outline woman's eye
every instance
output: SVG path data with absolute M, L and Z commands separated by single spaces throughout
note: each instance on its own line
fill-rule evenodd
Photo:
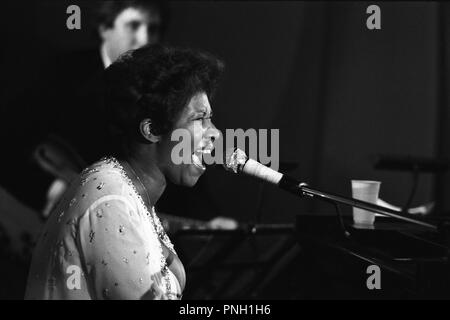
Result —
M 138 29 L 140 27 L 141 23 L 138 21 L 132 21 L 130 24 L 130 29 L 134 31 Z
M 206 116 L 201 116 L 193 119 L 195 120 L 193 121 L 197 121 L 199 120 L 204 121 L 213 119 L 212 118 L 212 116 L 204 117 Z

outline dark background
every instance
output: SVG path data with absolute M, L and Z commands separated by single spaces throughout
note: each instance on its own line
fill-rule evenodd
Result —
M 436 3 L 379 3 L 382 17 L 382 29 L 373 31 L 366 29 L 366 9 L 369 3 L 262 2 L 264 3 L 216 3 L 180 4 L 173 7 L 173 18 L 168 38 L 172 42 L 206 48 L 221 55 L 228 63 L 228 72 L 221 91 L 215 103 L 217 122 L 220 128 L 280 128 L 280 160 L 298 163 L 298 168 L 289 174 L 318 187 L 350 196 L 350 179 L 374 179 L 382 181 L 381 198 L 398 205 L 405 203 L 411 184 L 410 174 L 374 170 L 369 156 L 380 153 L 420 156 L 445 156 L 447 134 L 441 131 L 447 127 L 445 97 L 445 48 L 448 41 L 445 37 L 444 5 Z M 252 219 L 259 207 L 259 191 L 254 180 L 212 172 L 204 180 L 213 198 L 225 214 L 236 214 L 244 219 Z M 263 194 L 262 222 L 292 221 L 295 214 L 307 212 L 325 213 L 334 209 L 319 202 L 298 199 L 268 186 Z M 423 175 L 413 206 L 435 199 L 435 190 L 445 192 L 432 175 Z
M 432 2 L 380 2 L 382 30 L 367 30 L 366 25 L 368 2 L 317 3 L 313 2 L 204 2 L 174 2 L 170 3 L 171 19 L 165 41 L 171 44 L 191 46 L 211 51 L 225 60 L 227 67 L 224 81 L 213 105 L 216 125 L 223 131 L 227 128 L 280 128 L 280 161 L 297 163 L 298 167 L 288 173 L 299 179 L 329 191 L 350 195 L 350 179 L 370 179 L 382 181 L 380 197 L 398 206 L 406 202 L 412 179 L 408 173 L 374 170 L 370 156 L 378 153 L 432 157 L 448 155 L 446 76 L 447 70 L 446 5 Z M 2 76 L 5 81 L 1 91 L 2 106 L 6 108 L 2 121 L 7 121 L 7 105 L 26 83 L 39 82 L 38 65 L 56 53 L 95 47 L 96 43 L 89 24 L 92 2 L 82 1 L 69 2 L 41 1 L 24 4 L 9 1 L 1 11 L 2 31 Z M 255 180 L 211 170 L 205 174 L 199 185 L 191 190 L 171 186 L 160 204 L 161 209 L 172 213 L 205 218 L 217 214 L 232 216 L 244 221 L 253 220 L 259 211 L 263 222 L 293 222 L 295 215 L 307 212 L 325 213 L 334 209 L 315 201 L 301 200 L 269 186 L 262 188 Z M 439 197 L 444 198 L 449 189 L 445 180 L 423 175 L 413 205 L 418 205 Z M 66 9 L 69 4 L 78 4 L 82 11 L 82 30 L 66 29 Z M 169 196 L 175 193 L 190 204 L 179 206 L 183 201 L 169 201 Z M 4 149 L 3 156 L 14 157 Z M 205 196 L 211 201 L 204 205 Z
M 223 131 L 227 128 L 280 129 L 280 161 L 294 163 L 298 167 L 287 171 L 290 175 L 319 188 L 350 196 L 350 179 L 382 180 L 380 198 L 399 206 L 406 202 L 412 182 L 410 173 L 374 170 L 371 156 L 378 154 L 406 155 L 424 157 L 450 157 L 450 115 L 447 104 L 448 100 L 449 8 L 447 4 L 428 2 L 375 2 L 381 9 L 381 30 L 367 30 L 366 25 L 366 8 L 374 2 L 216 2 L 170 2 L 171 15 L 165 41 L 170 44 L 196 47 L 210 51 L 225 60 L 227 67 L 221 88 L 212 104 L 216 126 Z M 92 1 L 38 1 L 25 3 L 6 1 L 0 11 L 1 51 L 1 126 L 10 125 L 10 103 L 27 88 L 42 81 L 40 68 L 56 54 L 97 47 L 90 24 Z M 293 223 L 297 214 L 332 214 L 334 208 L 314 200 L 296 198 L 273 187 L 243 176 L 237 176 L 218 170 L 209 170 L 192 190 L 170 185 L 158 204 L 160 211 L 205 219 L 220 215 L 231 216 L 243 222 L 258 220 L 264 223 Z M 445 214 L 449 209 L 450 178 L 446 175 L 421 175 L 413 206 L 438 199 L 438 214 Z M 8 229 L 21 206 L 9 207 L 10 199 L 2 190 L 0 215 L 3 227 Z M 82 12 L 82 30 L 66 29 L 66 7 L 71 4 L 79 4 Z M 0 296 L 20 296 L 20 283 L 2 288 Z M 13 263 L 2 269 L 2 274 L 26 273 L 24 265 L 19 263 L 20 272 Z M 27 177 L 17 170 L 16 177 L 23 182 L 23 192 L 35 192 L 27 188 Z M 24 222 L 32 213 L 22 208 L 23 214 L 16 224 Z M 3 147 L 1 156 L 14 159 L 16 155 Z M 33 134 L 33 126 L 22 129 L 24 137 Z M 4 147 L 13 137 L 3 134 L 1 140 Z M 44 107 L 37 104 L 27 107 L 38 108 Z M 0 230 L 0 237 L 9 230 Z
M 374 170 L 371 156 L 378 154 L 406 155 L 424 157 L 450 157 L 450 115 L 447 104 L 448 100 L 449 8 L 447 4 L 431 2 L 375 2 L 381 9 L 381 30 L 367 30 L 366 25 L 366 8 L 374 2 L 217 2 L 171 2 L 169 6 L 171 14 L 165 41 L 170 44 L 196 47 L 210 51 L 225 60 L 227 67 L 221 88 L 212 104 L 216 126 L 223 131 L 227 128 L 280 129 L 280 161 L 298 165 L 289 174 L 316 187 L 350 196 L 350 179 L 382 180 L 380 198 L 399 206 L 406 202 L 412 181 L 409 173 Z M 10 126 L 11 102 L 19 95 L 27 94 L 26 90 L 42 81 L 41 68 L 57 54 L 97 47 L 90 23 L 94 1 L 45 1 L 23 2 L 5 1 L 0 11 L 1 67 L 2 84 L 0 94 L 2 127 Z M 334 208 L 315 200 L 301 199 L 244 176 L 237 176 L 218 170 L 209 170 L 194 188 L 188 189 L 170 185 L 158 204 L 159 211 L 205 219 L 220 215 L 231 216 L 243 222 L 258 220 L 264 223 L 294 222 L 297 214 L 332 214 Z M 446 214 L 450 208 L 450 176 L 426 174 L 421 176 L 413 206 L 438 199 L 437 214 Z M 19 225 L 32 230 L 35 217 L 32 211 L 10 197 L 2 187 L 0 203 L 0 240 Z M 2 262 L 2 274 L 12 275 L 0 287 L 0 297 L 21 297 L 27 266 L 12 258 L 8 263 Z M 66 29 L 66 7 L 77 3 L 81 8 L 82 30 Z M 16 168 L 16 179 L 22 180 L 24 193 L 34 191 L 27 187 L 27 177 Z M 0 137 L 3 146 L 9 145 L 14 138 L 6 133 Z M 18 155 L 3 147 L 1 156 L 13 159 Z M 25 139 L 33 133 L 33 126 L 21 128 Z M 27 107 L 35 110 L 45 107 L 37 103 Z M 30 115 L 24 110 L 21 116 L 26 118 Z M 2 173 L 13 169 L 2 167 Z M 36 117 L 35 122 L 44 121 Z

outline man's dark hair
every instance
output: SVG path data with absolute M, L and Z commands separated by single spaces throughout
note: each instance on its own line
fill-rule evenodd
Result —
M 141 9 L 147 11 L 154 11 L 158 12 L 161 18 L 161 23 L 159 33 L 163 36 L 166 30 L 168 24 L 169 18 L 169 8 L 166 2 L 160 1 L 131 0 L 119 1 L 110 1 L 103 1 L 100 3 L 95 11 L 95 24 L 96 28 L 102 25 L 108 28 L 113 27 L 114 22 L 118 15 L 123 11 L 128 8 L 134 8 Z
M 190 49 L 170 47 L 159 44 L 153 44 L 127 52 L 117 59 L 105 72 L 105 104 L 113 134 L 117 137 L 125 138 L 127 142 L 139 136 L 139 123 L 144 119 L 149 117 L 152 121 L 152 132 L 157 135 L 169 133 L 181 112 L 195 94 L 204 92 L 211 100 L 224 67 L 223 62 L 209 53 Z

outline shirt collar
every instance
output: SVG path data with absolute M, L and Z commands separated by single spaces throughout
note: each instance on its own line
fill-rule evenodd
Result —
M 102 60 L 104 67 L 105 68 L 109 67 L 112 63 L 112 62 L 107 53 L 105 44 L 104 42 L 101 46 L 100 52 Z

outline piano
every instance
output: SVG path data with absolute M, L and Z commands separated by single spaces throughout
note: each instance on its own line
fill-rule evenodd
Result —
M 321 216 L 317 215 L 297 215 L 296 220 L 297 239 L 301 248 L 300 259 L 301 273 L 297 281 L 301 291 L 299 297 L 310 299 L 450 299 L 450 266 L 449 259 L 450 245 L 447 227 L 438 232 L 417 225 L 387 217 L 378 217 L 372 229 L 354 226 L 351 217 L 344 217 L 345 229 L 351 234 L 347 237 L 336 215 Z M 368 287 L 367 282 L 372 273 L 368 267 L 373 265 L 378 266 L 380 271 L 380 289 Z M 435 224 L 448 222 L 441 218 L 434 218 Z

